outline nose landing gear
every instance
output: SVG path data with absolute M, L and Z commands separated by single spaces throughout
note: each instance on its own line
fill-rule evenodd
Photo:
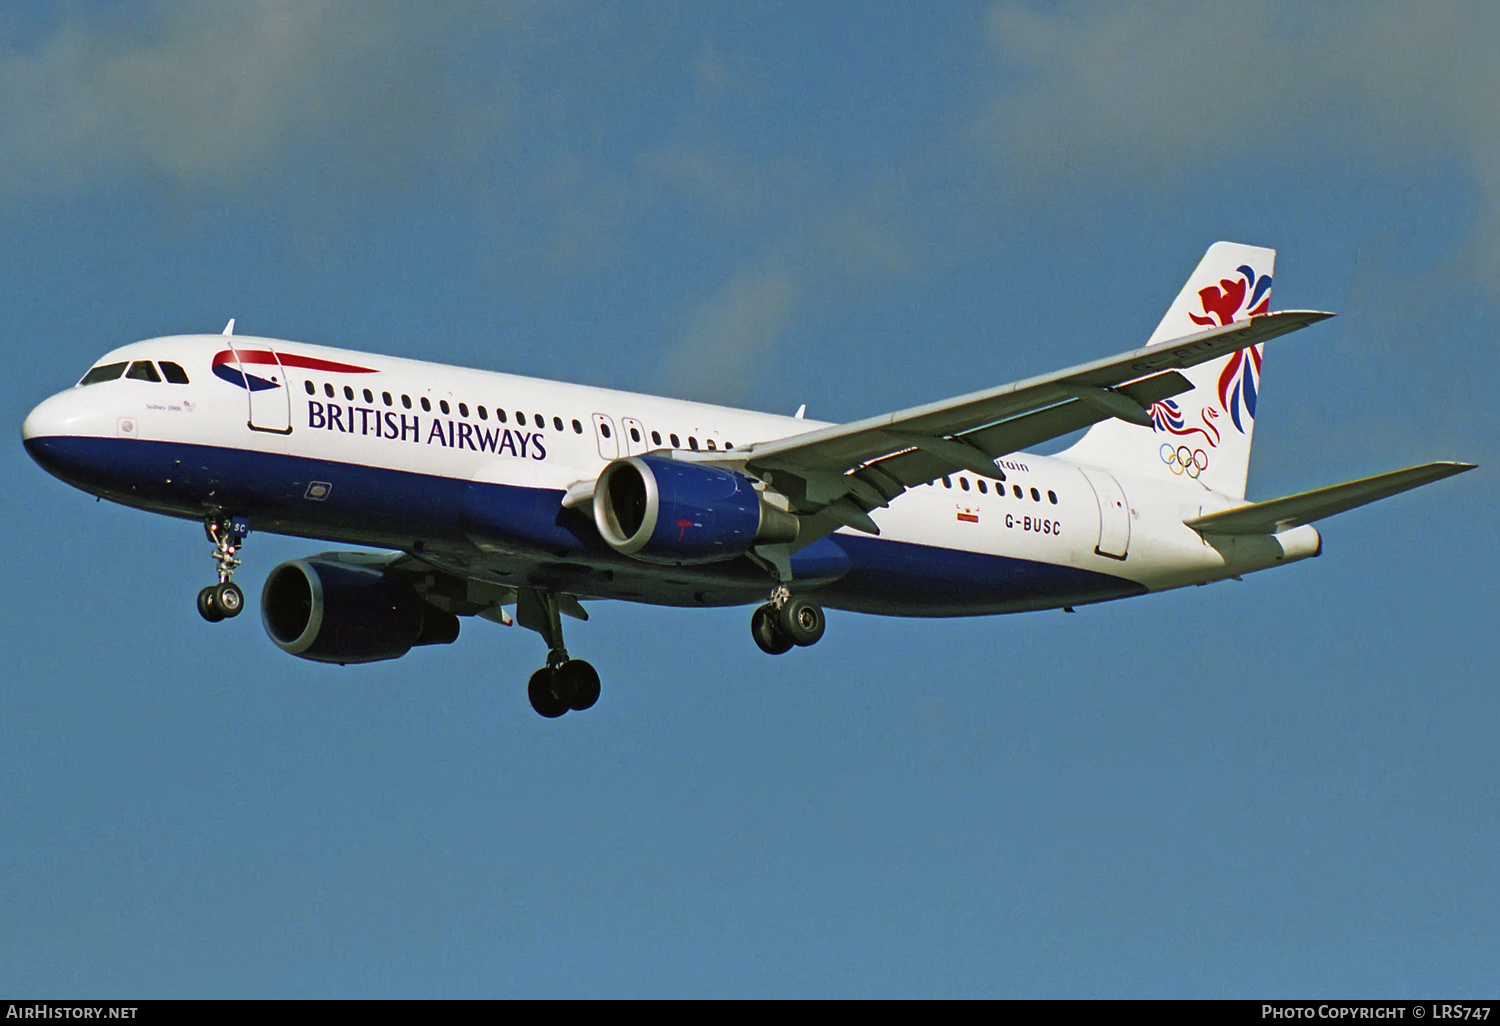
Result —
M 772 591 L 771 601 L 755 610 L 751 622 L 751 632 L 757 645 L 767 654 L 782 655 L 796 645 L 802 647 L 813 645 L 823 636 L 827 621 L 821 606 L 807 598 L 793 596 L 784 583 Z
M 244 597 L 240 588 L 232 582 L 232 574 L 242 564 L 236 554 L 249 530 L 248 522 L 241 518 L 227 519 L 216 515 L 205 518 L 205 531 L 215 546 L 213 557 L 217 565 L 219 584 L 206 587 L 199 592 L 197 601 L 198 611 L 206 621 L 216 622 L 239 615 L 244 605 Z

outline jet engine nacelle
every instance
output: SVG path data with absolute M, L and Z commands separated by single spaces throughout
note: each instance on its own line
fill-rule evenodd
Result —
M 620 459 L 607 465 L 596 483 L 593 500 L 594 521 L 602 537 L 614 550 L 648 562 L 670 564 L 706 563 L 739 557 L 756 544 L 795 540 L 799 526 L 795 515 L 771 506 L 749 478 L 736 472 L 660 457 L 645 456 Z
M 386 569 L 313 557 L 284 562 L 272 570 L 263 587 L 261 608 L 263 624 L 272 641 L 285 652 L 310 660 L 342 664 L 379 661 L 404 656 L 413 646 L 454 642 L 460 630 L 457 617 L 425 603 L 408 581 Z

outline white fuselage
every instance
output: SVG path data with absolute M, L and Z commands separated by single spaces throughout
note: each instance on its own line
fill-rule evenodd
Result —
M 37 406 L 23 428 L 29 450 L 49 471 L 89 492 L 142 508 L 197 519 L 216 511 L 246 516 L 255 530 L 402 549 L 465 577 L 513 585 L 545 573 L 552 587 L 578 595 L 681 605 L 761 602 L 772 579 L 748 558 L 679 568 L 639 562 L 603 546 L 586 510 L 562 509 L 561 496 L 573 484 L 593 481 L 613 459 L 660 450 L 733 452 L 737 448 L 822 427 L 803 419 L 296 343 L 217 335 L 166 337 L 121 347 L 98 362 L 170 361 L 185 368 L 188 384 L 121 378 L 68 389 Z M 1237 504 L 1193 482 L 1138 478 L 1053 457 L 1017 453 L 997 461 L 1004 483 L 963 472 L 914 488 L 872 513 L 879 537 L 845 529 L 807 549 L 800 573 L 828 606 L 902 615 L 967 615 L 1071 605 L 1221 579 L 1317 553 L 1317 533 L 1309 527 L 1260 538 L 1206 540 L 1183 521 Z M 273 362 L 255 364 L 253 353 L 275 354 Z

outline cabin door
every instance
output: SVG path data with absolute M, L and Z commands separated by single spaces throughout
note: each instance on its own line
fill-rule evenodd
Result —
M 291 408 L 290 384 L 278 354 L 270 347 L 255 349 L 240 345 L 230 336 L 228 342 L 241 387 L 246 388 L 248 407 L 248 426 L 253 430 L 284 434 L 291 434 Z
M 1130 533 L 1130 513 L 1124 491 L 1114 476 L 1102 470 L 1079 468 L 1095 492 L 1100 514 L 1100 528 L 1099 539 L 1095 550 L 1097 554 L 1123 560 L 1127 556 Z

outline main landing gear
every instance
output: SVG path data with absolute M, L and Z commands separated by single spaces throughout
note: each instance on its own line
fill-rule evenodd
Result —
M 593 707 L 601 695 L 600 677 L 588 661 L 570 658 L 563 643 L 559 600 L 557 596 L 531 588 L 521 588 L 518 593 L 516 621 L 522 626 L 536 631 L 542 635 L 549 648 L 547 664 L 532 675 L 528 685 L 528 697 L 535 711 L 545 718 L 556 718 L 571 710 L 580 711 Z
M 581 711 L 590 708 L 597 702 L 601 692 L 600 678 L 591 664 L 583 660 L 568 658 L 565 649 L 557 648 L 549 652 L 547 665 L 533 674 L 528 685 L 528 697 L 535 711 L 545 718 L 557 718 L 570 710 Z
M 815 602 L 806 598 L 793 596 L 784 583 L 773 590 L 770 602 L 756 609 L 751 619 L 751 631 L 757 645 L 767 654 L 776 655 L 783 654 L 795 646 L 805 647 L 815 644 L 825 633 L 826 619 L 822 608 Z
M 248 532 L 248 523 L 240 518 L 228 520 L 218 516 L 210 516 L 205 521 L 205 531 L 215 546 L 213 557 L 216 563 L 220 583 L 201 589 L 197 600 L 198 610 L 206 621 L 216 622 L 239 615 L 245 605 L 242 590 L 230 580 L 234 572 L 241 564 L 236 554 Z

